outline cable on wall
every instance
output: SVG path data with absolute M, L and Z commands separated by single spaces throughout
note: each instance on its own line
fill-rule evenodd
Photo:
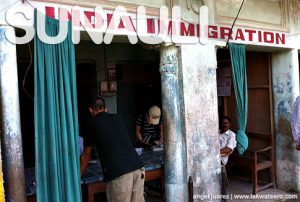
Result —
M 229 36 L 226 43 L 226 47 L 228 47 L 228 42 L 229 44 L 230 37 L 232 33 L 233 28 L 237 19 L 238 19 L 239 14 L 243 6 L 245 0 L 243 0 L 241 4 L 238 12 L 232 25 L 229 33 Z
M 27 76 L 31 66 L 32 66 L 32 62 L 33 58 L 31 48 L 29 42 L 28 44 L 30 56 L 30 61 L 24 76 L 22 84 L 22 88 L 28 97 L 33 101 L 33 98 L 30 94 L 26 89 L 25 87 L 26 79 Z

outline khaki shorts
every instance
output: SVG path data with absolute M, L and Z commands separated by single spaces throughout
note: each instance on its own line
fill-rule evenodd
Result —
M 144 187 L 145 171 L 143 167 L 132 172 L 123 175 L 113 180 L 108 182 L 107 185 L 106 193 L 107 199 L 108 202 L 144 202 Z

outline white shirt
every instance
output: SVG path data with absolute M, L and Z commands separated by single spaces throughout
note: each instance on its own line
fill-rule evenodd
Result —
M 221 134 L 220 135 L 220 149 L 223 149 L 227 147 L 233 150 L 236 146 L 236 135 L 233 131 L 229 130 L 227 130 L 227 131 Z M 221 158 L 221 159 L 224 165 L 226 165 L 228 161 L 228 156 L 224 156 L 222 157 Z
M 291 119 L 291 125 L 293 137 L 296 143 L 299 144 L 300 144 L 300 98 L 299 98 L 300 96 L 298 96 L 294 105 L 294 108 Z

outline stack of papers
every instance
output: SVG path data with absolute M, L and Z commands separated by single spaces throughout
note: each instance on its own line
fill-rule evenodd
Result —
M 157 146 L 151 146 L 151 151 L 163 151 L 163 147 Z

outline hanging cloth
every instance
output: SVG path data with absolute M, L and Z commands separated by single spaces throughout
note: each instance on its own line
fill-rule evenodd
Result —
M 237 122 L 238 130 L 236 135 L 237 145 L 237 150 L 239 154 L 243 154 L 247 150 L 248 146 L 248 138 L 245 132 L 247 122 L 248 102 L 247 78 L 246 69 L 245 45 L 241 45 L 229 43 L 230 52 L 232 65 L 232 71 L 234 88 L 237 106 Z
M 34 40 L 34 110 L 35 132 L 35 147 L 36 151 L 35 162 L 37 189 L 37 200 L 40 202 L 81 202 L 81 194 L 80 171 L 78 139 L 78 120 L 77 105 L 76 82 L 76 71 L 74 47 L 71 38 L 71 23 L 68 22 L 68 34 L 65 40 L 61 43 L 52 45 L 44 43 L 40 40 L 36 32 Z M 56 36 L 59 31 L 59 21 L 46 17 L 46 33 L 50 36 Z M 37 11 L 35 11 L 35 31 L 37 27 Z

